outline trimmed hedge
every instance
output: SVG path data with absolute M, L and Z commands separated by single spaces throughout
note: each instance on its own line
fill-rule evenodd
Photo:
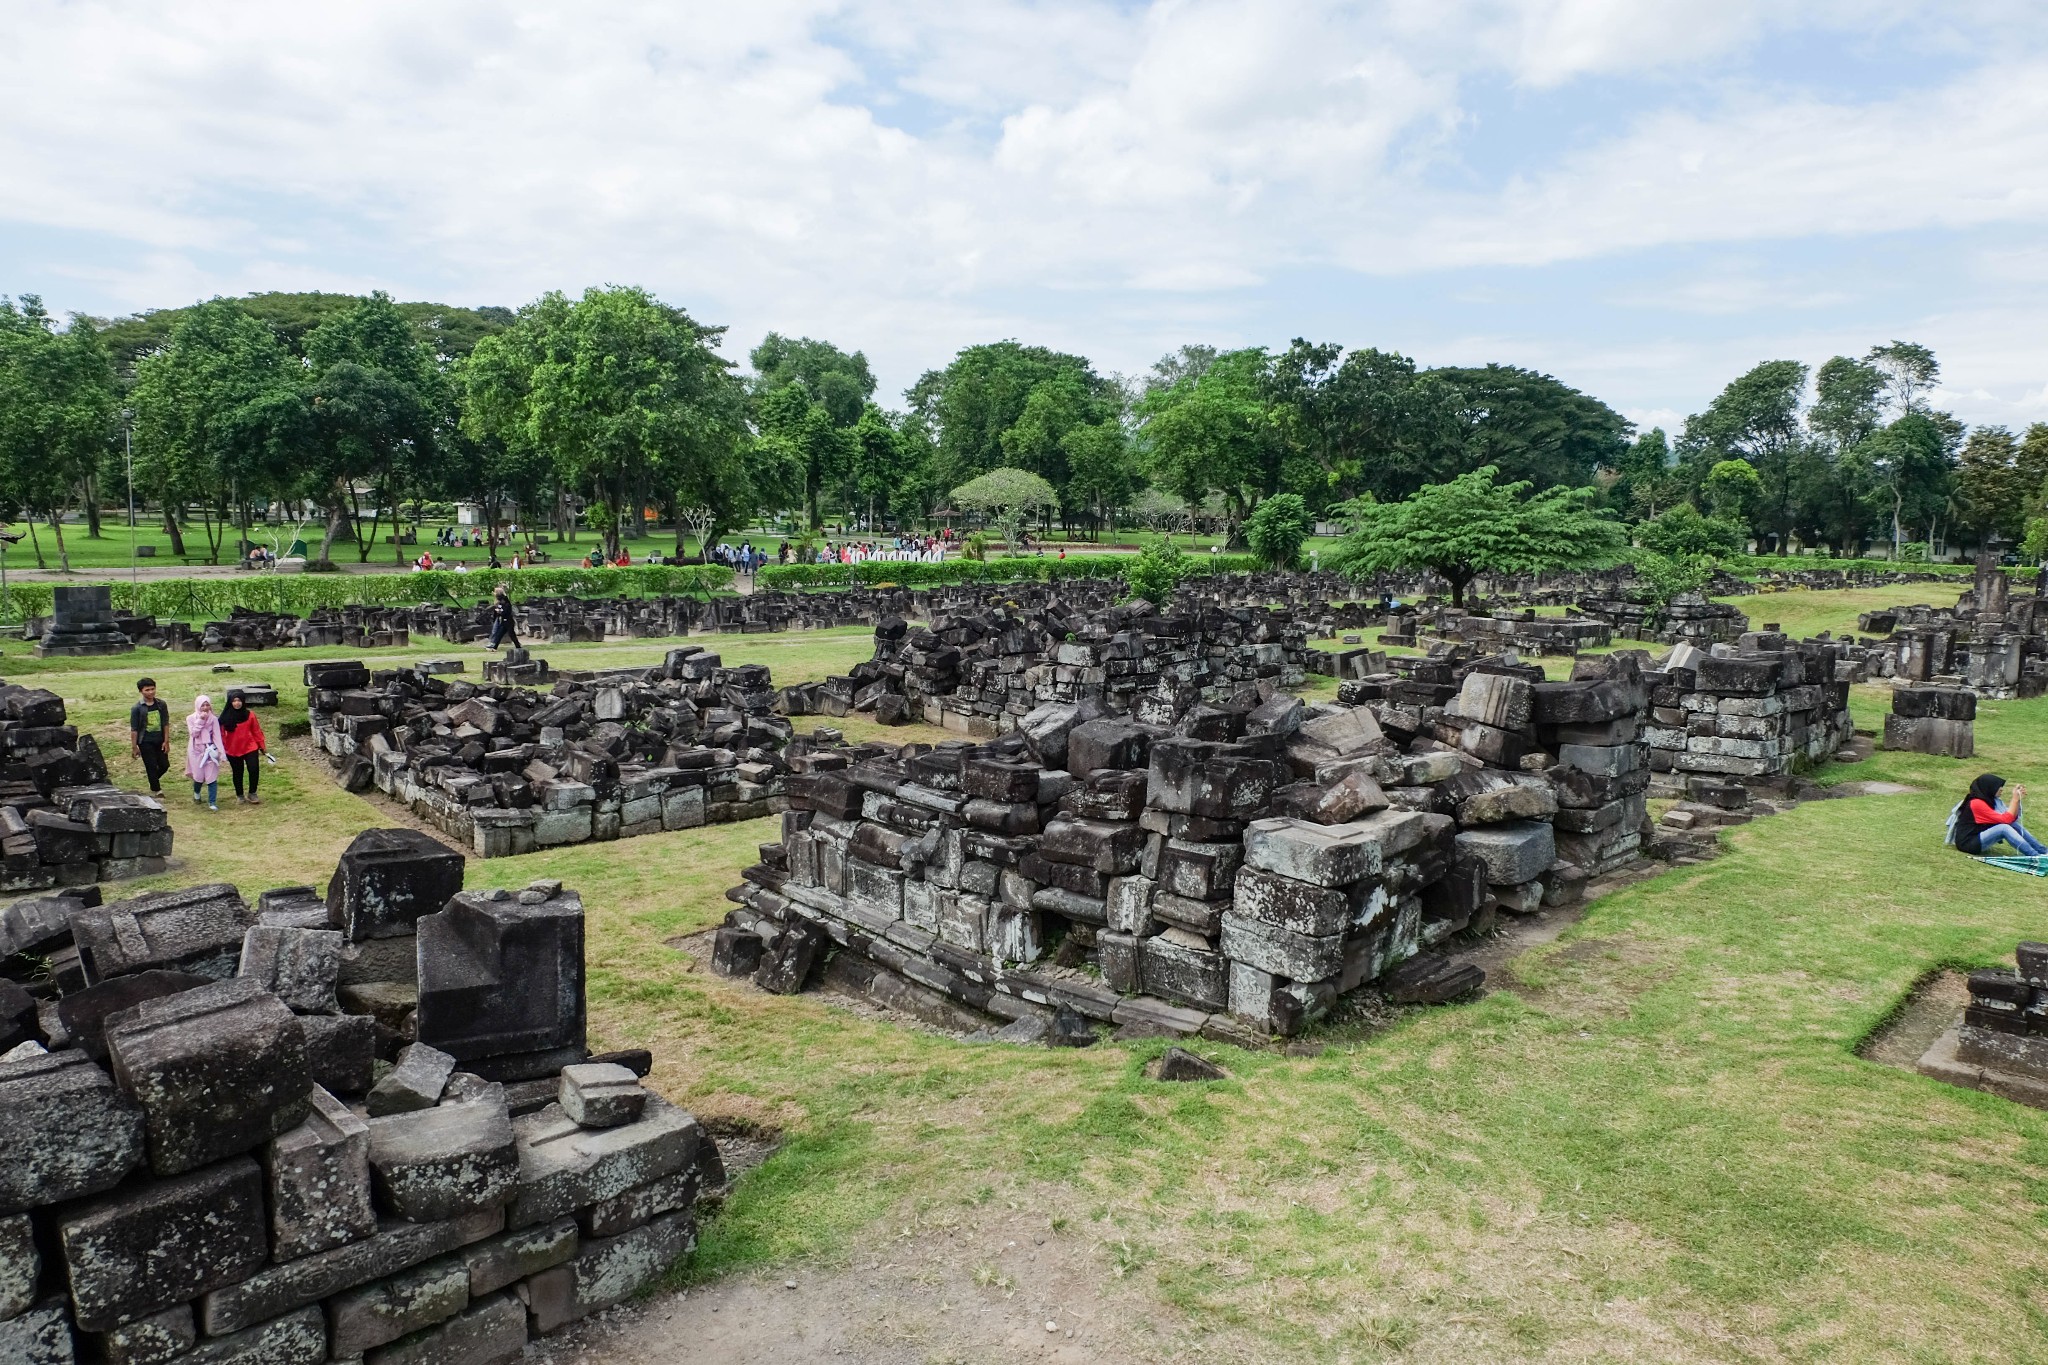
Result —
M 719 565 L 641 566 L 601 568 L 553 567 L 495 570 L 313 575 L 260 573 L 108 583 L 115 610 L 173 620 L 200 621 L 227 619 L 233 607 L 305 616 L 318 607 L 460 605 L 484 601 L 502 581 L 516 601 L 545 596 L 636 597 L 708 593 L 731 588 L 733 570 Z M 51 613 L 55 584 L 42 581 L 8 585 L 7 621 Z
M 857 564 L 797 564 L 765 566 L 756 577 L 759 586 L 785 590 L 887 585 L 906 588 L 924 588 L 979 583 L 1018 582 L 1053 582 L 1080 579 L 1121 579 L 1135 555 L 1084 555 L 1065 559 L 1029 557 L 992 559 L 985 562 L 963 559 L 938 563 L 873 561 Z M 1255 556 L 1191 554 L 1187 559 L 1190 575 L 1255 572 L 1262 566 Z

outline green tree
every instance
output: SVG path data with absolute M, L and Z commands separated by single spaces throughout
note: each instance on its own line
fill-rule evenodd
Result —
M 98 464 L 115 427 L 116 398 L 112 366 L 91 320 L 76 316 L 60 331 L 35 295 L 24 295 L 18 303 L 0 297 L 0 486 L 6 500 L 50 522 L 56 539 L 61 569 L 70 570 L 62 527 L 63 514 Z M 39 540 L 33 540 L 39 568 L 44 563 Z
M 751 507 L 756 492 L 741 459 L 746 437 L 744 389 L 716 348 L 725 328 L 700 324 L 681 308 L 662 303 L 642 288 L 591 288 L 571 304 L 552 294 L 522 314 L 532 321 L 534 364 L 524 404 L 526 438 L 550 451 L 567 484 L 587 490 L 593 506 L 602 509 L 604 554 L 618 556 L 623 521 L 638 528 L 643 500 L 670 489 L 680 502 L 713 508 L 713 531 L 732 525 Z
M 180 508 L 199 508 L 209 563 L 218 563 L 225 533 L 232 523 L 248 534 L 250 500 L 284 496 L 298 480 L 300 456 L 311 440 L 311 417 L 300 383 L 301 374 L 268 327 L 231 302 L 219 299 L 182 311 L 164 346 L 138 362 L 131 399 L 135 414 L 133 434 L 137 483 L 162 503 L 168 525 L 176 528 Z
M 1304 500 L 1296 494 L 1282 493 L 1266 499 L 1254 510 L 1246 524 L 1246 538 L 1252 549 L 1268 568 L 1285 569 L 1294 567 L 1299 561 L 1301 548 L 1313 527 L 1313 518 Z
M 1630 447 L 1631 423 L 1604 403 L 1548 375 L 1511 366 L 1492 364 L 1476 368 L 1436 368 L 1424 376 L 1448 384 L 1459 396 L 1465 430 L 1465 469 L 1487 464 L 1498 468 L 1506 478 L 1529 480 L 1537 487 L 1588 484 L 1598 469 L 1620 469 Z
M 369 559 L 386 509 L 392 513 L 395 532 L 398 505 L 416 488 L 432 480 L 436 432 L 449 405 L 449 395 L 434 358 L 387 295 L 380 291 L 327 318 L 305 336 L 316 447 L 306 483 L 329 512 L 319 558 L 328 561 L 334 540 L 344 527 L 352 533 L 362 563 Z M 361 503 L 366 494 L 371 500 L 371 516 L 365 529 Z M 405 550 L 394 541 L 394 561 L 403 562 Z
M 908 438 L 889 414 L 872 402 L 866 406 L 852 433 L 851 474 L 850 492 L 866 504 L 871 528 L 879 525 L 878 509 L 887 510 L 897 505 L 905 492 L 923 476 L 917 462 L 922 452 L 914 439 Z
M 1147 393 L 1137 406 L 1142 459 L 1154 483 L 1193 506 L 1203 503 L 1212 492 L 1220 495 L 1227 506 L 1234 542 L 1244 519 L 1259 499 L 1278 490 L 1285 447 L 1265 397 L 1266 353 L 1256 348 L 1220 354 L 1198 375 Z
M 1113 524 L 1117 510 L 1128 506 L 1139 490 L 1139 482 L 1129 434 L 1122 421 L 1113 417 L 1097 423 L 1072 427 L 1062 441 L 1069 470 L 1068 499 L 1091 510 L 1091 519 L 1098 528 L 1105 523 Z
M 956 487 L 982 472 L 1012 463 L 1003 438 L 1024 418 L 1035 391 L 1045 384 L 1059 384 L 1068 391 L 1042 401 L 1037 429 L 1010 437 L 1021 458 L 1048 459 L 1058 448 L 1058 439 L 1072 423 L 1065 415 L 1076 410 L 1071 385 L 1104 407 L 1089 411 L 1088 421 L 1100 420 L 1113 400 L 1112 386 L 1096 374 L 1086 358 L 1010 340 L 964 348 L 945 369 L 925 372 L 907 394 L 911 407 L 934 435 L 934 472 L 940 487 Z
M 1629 446 L 1618 468 L 1621 478 L 1611 492 L 1617 503 L 1635 509 L 1640 515 L 1657 516 L 1660 503 L 1669 503 L 1674 495 L 1671 491 L 1671 448 L 1665 431 L 1659 426 L 1638 436 Z
M 1530 482 L 1499 483 L 1497 470 L 1487 466 L 1444 483 L 1427 486 L 1410 499 L 1394 503 L 1356 501 L 1338 510 L 1354 525 L 1330 559 L 1333 565 L 1356 576 L 1396 569 L 1429 569 L 1451 585 L 1454 605 L 1462 606 L 1465 587 L 1481 572 L 1520 573 L 1595 566 L 1614 562 L 1627 544 L 1620 524 L 1590 506 L 1594 494 L 1590 488 L 1554 487 L 1533 495 Z
M 1995 538 L 2016 542 L 2024 533 L 2027 505 L 2040 486 L 2028 487 L 2018 461 L 2020 442 L 2009 429 L 1999 425 L 1975 428 L 1962 446 L 1955 474 L 1961 525 L 1979 544 Z
M 813 532 L 822 526 L 825 495 L 830 488 L 845 486 L 855 475 L 860 455 L 859 441 L 853 429 L 836 423 L 829 408 L 802 383 L 790 383 L 756 396 L 754 403 L 756 425 L 773 463 L 787 470 L 804 510 L 806 526 Z
M 1931 349 L 1919 344 L 1895 340 L 1888 344 L 1875 347 L 1868 353 L 1865 361 L 1883 377 L 1885 399 L 1896 407 L 1898 418 L 1925 411 L 1927 396 L 1939 381 L 1939 363 Z
M 1745 532 L 1739 522 L 1703 516 L 1690 502 L 1679 502 L 1637 528 L 1637 539 L 1646 548 L 1660 555 L 1676 558 L 1733 554 L 1742 550 Z
M 1806 418 L 1813 457 L 1807 464 L 1800 497 L 1804 520 L 1817 532 L 1816 538 L 1836 543 L 1843 555 L 1857 554 L 1869 529 L 1868 465 L 1861 448 L 1882 426 L 1883 375 L 1874 365 L 1839 355 L 1820 366 L 1815 375 L 1816 399 Z
M 1762 485 L 1753 520 L 1758 527 L 1776 537 L 1778 553 L 1789 553 L 1789 537 L 1795 526 L 1796 491 L 1800 485 L 1806 448 L 1800 408 L 1808 368 L 1798 361 L 1765 361 L 1732 382 L 1703 412 L 1688 418 L 1681 441 L 1682 457 L 1701 484 L 1714 464 L 1730 459 L 1744 460 L 1755 468 Z
M 1939 517 L 1947 499 L 1954 449 L 1960 442 L 1960 427 L 1945 414 L 1909 411 L 1857 448 L 1872 506 L 1890 521 L 1894 558 L 1901 553 L 1907 526 L 1929 527 Z
M 1702 488 L 1717 518 L 1738 523 L 1748 522 L 1764 495 L 1763 483 L 1754 466 L 1739 458 L 1718 461 L 1708 470 Z
M 1029 470 L 998 467 L 952 490 L 951 499 L 954 506 L 980 512 L 1001 525 L 1007 546 L 1013 554 L 1019 548 L 1022 519 L 1028 512 L 1057 505 L 1057 493 L 1045 479 Z
M 1141 599 L 1162 608 L 1169 604 L 1179 583 L 1191 568 L 1186 555 L 1169 540 L 1151 543 L 1125 563 L 1125 579 L 1132 599 Z

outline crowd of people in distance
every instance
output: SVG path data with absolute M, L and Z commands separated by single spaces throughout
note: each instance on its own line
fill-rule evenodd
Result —
M 854 564 L 873 562 L 942 562 L 950 545 L 955 538 L 954 533 L 949 529 L 940 534 L 926 535 L 899 535 L 886 540 L 865 539 L 841 541 L 836 547 L 828 537 L 820 546 L 808 551 L 793 551 L 786 541 L 778 546 L 777 563 L 789 563 L 794 555 L 796 562 Z

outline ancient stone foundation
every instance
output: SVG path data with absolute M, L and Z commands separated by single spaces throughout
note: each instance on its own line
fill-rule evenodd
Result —
M 99 906 L 69 897 L 31 953 L 7 957 L 0 980 L 0 1360 L 12 1365 L 124 1362 L 489 1365 L 519 1357 L 530 1339 L 631 1296 L 692 1248 L 697 1191 L 724 1180 L 716 1146 L 693 1118 L 640 1085 L 652 1061 L 645 1052 L 592 1057 L 585 1050 L 582 902 L 553 881 L 514 891 L 460 891 L 463 858 L 413 830 L 377 830 L 352 844 L 324 897 L 306 886 L 262 893 L 253 908 L 229 885 L 201 887 Z
M 331 756 L 350 791 L 382 790 L 484 857 L 758 817 L 780 811 L 789 721 L 770 713 L 775 697 L 766 666 L 723 667 L 719 656 L 693 646 L 673 649 L 658 667 L 559 674 L 551 692 L 454 680 L 420 667 L 376 671 L 356 661 L 306 664 L 312 738 Z
M 111 589 L 106 586 L 60 586 L 53 589 L 53 613 L 34 651 L 37 657 L 82 656 L 108 655 L 132 651 L 134 645 L 116 622 L 111 603 Z

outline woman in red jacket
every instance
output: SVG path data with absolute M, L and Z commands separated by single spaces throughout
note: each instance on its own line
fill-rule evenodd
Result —
M 1968 794 L 1955 813 L 1956 829 L 1955 845 L 1959 851 L 1971 854 L 1993 853 L 1999 843 L 2007 843 L 2021 855 L 2038 856 L 2048 851 L 2020 822 L 2025 787 L 2016 785 L 2010 807 L 1998 803 L 1997 794 L 2004 780 L 1997 775 L 1988 773 L 1979 776 L 1971 785 Z
M 239 692 L 229 692 L 220 720 L 224 749 L 230 766 L 237 799 L 250 804 L 261 804 L 257 791 L 262 760 L 267 750 L 266 740 L 260 721 Z M 247 791 L 244 795 L 245 774 Z

